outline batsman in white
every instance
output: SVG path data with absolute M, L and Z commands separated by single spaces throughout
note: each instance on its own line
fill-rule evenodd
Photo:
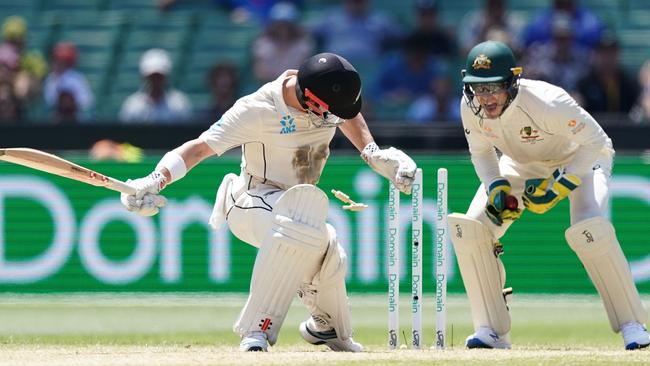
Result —
M 232 329 L 241 336 L 240 351 L 266 351 L 269 344 L 274 346 L 293 297 L 297 293 L 312 315 L 300 325 L 300 334 L 308 343 L 327 346 L 335 351 L 360 352 L 364 347 L 352 339 L 352 329 L 345 283 L 347 266 L 346 254 L 338 242 L 334 227 L 327 223 L 328 197 L 316 186 L 329 155 L 329 145 L 338 127 L 361 153 L 362 158 L 377 172 L 391 181 L 403 192 L 410 193 L 416 167 L 415 161 L 396 148 L 381 149 L 376 145 L 361 113 L 361 81 L 358 73 L 348 61 L 336 54 L 322 53 L 307 59 L 298 70 L 288 70 L 253 93 L 242 98 L 214 124 L 198 137 L 167 153 L 149 176 L 129 182 L 138 190 L 135 195 L 122 195 L 121 200 L 128 210 L 144 215 L 155 215 L 167 200 L 158 193 L 166 186 L 184 177 L 188 171 L 206 158 L 240 146 L 242 150 L 241 171 L 239 175 L 229 174 L 225 176 L 218 190 L 210 225 L 217 230 L 225 220 L 233 234 L 243 241 L 258 248 L 251 280 L 249 297 Z
M 567 196 L 570 201 L 570 226 L 565 233 L 566 240 L 581 261 L 602 299 L 613 331 L 622 332 L 625 349 L 637 349 L 650 345 L 650 338 L 645 327 L 647 316 L 611 222 L 607 219 L 609 188 L 614 152 L 611 141 L 597 122 L 562 89 L 545 82 L 521 78 L 522 69 L 518 67 L 511 49 L 501 42 L 487 41 L 477 45 L 470 51 L 463 74 L 464 94 L 461 109 L 462 120 L 474 167 L 482 183 L 466 214 L 452 214 L 449 218 L 452 240 L 470 304 L 475 332 L 466 339 L 467 348 L 510 348 L 511 321 L 503 291 L 505 283 L 505 270 L 499 256 L 502 251 L 498 241 L 525 209 L 538 214 L 544 214 Z M 509 194 L 521 199 L 517 208 L 506 206 L 506 198 Z M 499 159 L 496 149 L 502 153 Z

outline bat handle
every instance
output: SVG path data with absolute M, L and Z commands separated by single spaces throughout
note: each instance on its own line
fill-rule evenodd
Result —
M 112 190 L 130 195 L 135 195 L 136 193 L 136 189 L 126 183 L 119 180 L 113 178 L 107 177 L 110 184 L 106 186 L 106 187 Z

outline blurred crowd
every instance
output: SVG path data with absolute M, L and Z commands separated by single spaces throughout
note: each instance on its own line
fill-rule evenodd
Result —
M 260 32 L 250 44 L 240 46 L 250 48 L 250 67 L 218 59 L 205 75 L 205 86 L 209 93 L 208 105 L 193 106 L 193 100 L 173 83 L 174 65 L 167 49 L 153 48 L 142 53 L 139 61 L 140 87 L 125 99 L 113 117 L 98 117 L 94 112 L 103 101 L 96 98 L 87 77 L 77 69 L 78 60 L 84 57 L 75 44 L 64 39 L 56 41 L 46 55 L 26 48 L 30 27 L 21 16 L 8 16 L 2 20 L 2 43 L 0 47 L 0 124 L 23 123 L 34 105 L 45 105 L 46 112 L 40 123 L 95 123 L 103 119 L 128 123 L 149 123 L 172 124 L 203 122 L 207 124 L 214 122 L 244 94 L 251 91 L 244 87 L 245 80 L 256 87 L 274 79 L 286 69 L 297 68 L 306 57 L 318 52 L 336 52 L 351 61 L 363 76 L 364 114 L 370 118 L 406 121 L 415 124 L 460 123 L 459 106 L 461 97 L 460 72 L 469 49 L 477 43 L 490 39 L 505 42 L 514 49 L 524 71 L 524 77 L 548 81 L 567 90 L 591 113 L 615 113 L 627 115 L 635 123 L 650 123 L 650 61 L 645 62 L 636 76 L 621 66 L 620 45 L 616 35 L 596 14 L 577 0 L 548 0 L 548 7 L 525 19 L 510 9 L 508 0 L 483 0 L 481 6 L 454 22 L 455 27 L 444 26 L 440 18 L 442 4 L 435 0 L 415 0 L 409 23 L 401 21 L 373 6 L 373 0 L 348 0 L 330 1 L 330 8 L 322 12 L 318 18 L 306 21 L 301 17 L 306 5 L 303 1 L 260 0 L 256 1 L 212 0 L 219 11 L 228 11 L 235 22 L 255 22 Z M 173 12 L 176 5 L 184 0 L 158 0 L 161 12 Z

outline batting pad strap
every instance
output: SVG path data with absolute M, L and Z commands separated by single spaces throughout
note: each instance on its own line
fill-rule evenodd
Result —
M 289 244 L 301 248 L 301 250 L 313 250 L 320 251 L 324 246 L 327 239 L 327 235 L 324 235 L 323 228 L 317 228 L 306 225 L 295 220 L 289 217 L 278 214 L 275 216 L 274 221 L 272 240 L 276 241 L 280 243 Z
M 184 160 L 176 151 L 171 151 L 166 153 L 156 166 L 156 170 L 159 171 L 163 168 L 167 169 L 171 176 L 171 181 L 167 183 L 170 184 L 182 178 L 186 175 L 187 171 L 187 167 Z
M 603 301 L 613 332 L 619 332 L 621 325 L 634 320 L 644 325 L 647 320 L 647 312 L 641 301 L 627 262 L 616 236 L 614 228 L 610 221 L 603 217 L 594 217 L 577 223 L 566 230 L 565 235 L 568 244 L 577 254 Z
M 499 335 L 505 335 L 511 330 L 511 320 L 502 291 L 505 283 L 505 271 L 499 258 L 495 253 L 494 240 L 492 235 L 482 223 L 463 214 L 453 213 L 448 216 L 448 220 L 451 236 L 463 282 L 470 302 L 472 316 L 475 329 L 485 326 L 490 328 Z

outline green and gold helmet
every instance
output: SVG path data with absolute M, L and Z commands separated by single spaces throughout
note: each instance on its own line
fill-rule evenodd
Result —
M 462 81 L 464 85 L 464 93 L 467 98 L 468 105 L 477 116 L 480 112 L 480 105 L 474 102 L 474 90 L 482 84 L 493 87 L 492 89 L 498 90 L 499 83 L 509 94 L 508 104 L 515 98 L 519 86 L 518 81 L 523 69 L 517 66 L 515 57 L 511 49 L 505 43 L 494 41 L 485 41 L 473 47 L 470 51 L 467 58 L 465 69 L 462 70 Z

